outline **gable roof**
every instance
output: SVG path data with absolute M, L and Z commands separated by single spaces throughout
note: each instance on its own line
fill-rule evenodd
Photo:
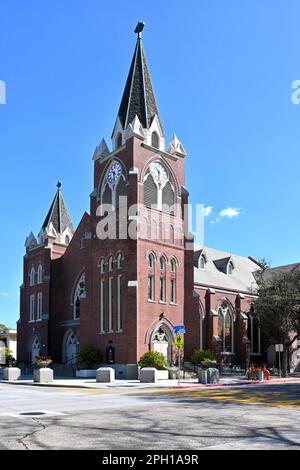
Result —
M 196 260 L 201 253 L 205 253 L 206 259 L 205 269 L 200 269 L 195 263 L 194 272 L 194 283 L 200 285 L 224 289 L 253 294 L 257 286 L 254 274 L 259 268 L 255 262 L 248 258 L 206 247 L 196 250 L 194 255 Z M 234 269 L 231 275 L 226 274 L 226 269 L 224 272 L 224 266 L 228 264 L 229 261 L 233 261 Z

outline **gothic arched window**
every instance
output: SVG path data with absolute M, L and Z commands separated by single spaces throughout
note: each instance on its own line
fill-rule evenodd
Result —
M 177 264 L 175 259 L 173 257 L 170 262 L 171 278 L 170 282 L 171 300 L 170 298 L 171 303 L 175 304 L 177 295 L 176 294 L 176 272 Z
M 116 138 L 116 148 L 118 148 L 122 146 L 122 134 L 120 133 L 119 132 Z
M 223 305 L 218 312 L 218 335 L 220 339 L 221 343 L 221 353 L 233 353 L 233 317 L 231 312 L 227 305 Z
M 29 278 L 30 286 L 34 286 L 35 284 L 35 270 L 34 266 L 32 266 L 30 272 Z
M 101 258 L 99 262 L 99 265 L 98 265 L 100 269 L 100 274 L 104 274 L 105 270 L 105 258 Z
M 114 209 L 120 205 L 120 197 L 127 195 L 127 183 L 121 163 L 118 161 L 114 160 L 110 165 L 108 169 L 104 178 L 100 192 L 101 203 L 110 206 L 110 209 Z
M 155 130 L 152 134 L 151 139 L 151 143 L 152 147 L 159 149 L 159 137 L 157 132 Z
M 85 283 L 85 273 L 83 273 L 80 278 L 76 286 L 74 293 L 73 301 L 74 311 L 74 319 L 80 319 L 81 309 L 81 299 L 85 298 L 86 296 Z
M 227 273 L 228 275 L 232 275 L 233 273 L 234 267 L 232 262 L 230 261 L 228 264 L 227 269 Z
M 174 207 L 176 199 L 176 194 L 172 182 L 171 182 L 169 173 L 163 165 L 159 162 L 153 162 L 149 167 L 148 171 L 144 179 L 144 204 L 145 206 L 157 209 L 163 212 L 174 214 Z
M 206 259 L 204 255 L 202 254 L 199 259 L 199 268 L 203 270 L 205 269 L 206 263 Z
M 43 269 L 41 264 L 39 264 L 37 271 L 37 284 L 41 284 L 43 281 Z
M 151 174 L 149 174 L 144 182 L 144 205 L 148 207 L 157 208 L 158 200 L 158 189 L 154 179 Z
M 148 291 L 148 300 L 153 301 L 155 300 L 155 260 L 154 256 L 151 252 L 147 257 L 148 265 L 148 287 L 147 285 Z

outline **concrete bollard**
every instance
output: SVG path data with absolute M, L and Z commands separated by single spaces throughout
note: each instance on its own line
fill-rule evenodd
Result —
M 15 381 L 19 379 L 21 375 L 21 371 L 20 369 L 15 367 L 10 367 L 12 368 L 5 368 L 3 371 L 3 380 L 11 381 Z
M 156 383 L 157 379 L 157 369 L 153 368 L 142 368 L 140 372 L 140 382 L 143 383 Z
M 53 382 L 53 370 L 49 368 L 38 368 L 33 371 L 33 381 L 37 383 L 49 383 Z
M 115 378 L 115 370 L 112 368 L 107 367 L 105 368 L 101 368 L 97 369 L 96 374 L 96 382 L 105 383 L 110 383 L 114 382 Z

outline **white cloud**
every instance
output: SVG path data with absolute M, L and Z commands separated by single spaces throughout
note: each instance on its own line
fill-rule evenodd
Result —
M 212 212 L 213 208 L 212 206 L 207 206 L 209 207 L 204 207 L 203 209 L 203 213 L 205 217 L 209 216 Z
M 9 297 L 9 294 L 5 292 L 0 292 L 0 297 L 6 297 L 4 298 Z
M 225 217 L 230 218 L 237 217 L 241 214 L 241 210 L 236 208 L 229 207 L 220 211 L 219 216 L 221 217 Z
M 219 223 L 220 219 L 219 217 L 215 219 L 210 221 L 210 224 L 215 224 Z

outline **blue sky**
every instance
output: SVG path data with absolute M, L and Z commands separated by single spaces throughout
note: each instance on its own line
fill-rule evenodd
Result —
M 269 259 L 274 265 L 300 261 L 299 244 L 300 105 L 291 103 L 292 81 L 300 79 L 299 30 L 300 4 L 298 0 L 187 0 L 142 1 L 66 0 L 2 0 L 0 7 L 0 80 L 5 81 L 7 89 L 7 104 L 0 106 L 0 149 L 1 163 L 0 208 L 1 212 L 0 321 L 13 326 L 19 315 L 19 286 L 22 281 L 22 260 L 25 236 L 31 231 L 38 232 L 54 195 L 58 178 L 63 181 L 63 193 L 75 224 L 79 222 L 83 211 L 89 208 L 89 195 L 92 189 L 92 153 L 103 136 L 109 141 L 135 45 L 133 30 L 138 20 L 145 20 L 144 44 L 167 140 L 176 132 L 188 152 L 186 163 L 186 176 L 192 204 L 201 203 L 213 208 L 206 220 L 205 245 L 243 255 Z M 238 209 L 239 216 L 220 216 L 220 211 L 229 208 Z

